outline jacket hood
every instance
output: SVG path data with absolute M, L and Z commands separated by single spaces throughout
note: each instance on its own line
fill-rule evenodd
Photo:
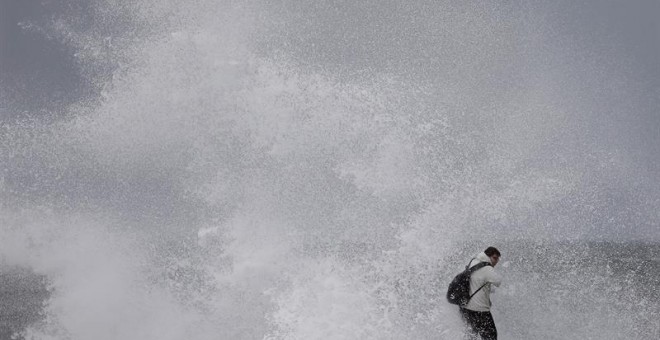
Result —
M 492 264 L 491 260 L 484 252 L 480 252 L 475 258 L 480 262 L 485 262 L 490 263 Z

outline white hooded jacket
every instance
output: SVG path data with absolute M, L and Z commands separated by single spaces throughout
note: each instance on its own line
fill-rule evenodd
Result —
M 490 311 L 491 303 L 490 299 L 491 285 L 500 286 L 501 282 L 501 276 L 495 272 L 493 266 L 485 266 L 472 273 L 470 280 L 470 294 L 474 294 L 468 303 L 464 308 L 474 311 L 485 312 Z M 490 258 L 483 252 L 479 254 L 470 262 L 469 267 L 472 267 L 481 262 L 486 262 L 491 263 Z M 486 285 L 475 294 L 474 293 L 476 291 L 484 284 Z

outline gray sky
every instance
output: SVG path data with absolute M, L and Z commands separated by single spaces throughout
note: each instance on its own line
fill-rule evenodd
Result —
M 572 141 L 557 142 L 559 150 L 577 145 L 583 140 L 601 146 L 604 152 L 622 150 L 634 160 L 634 165 L 649 178 L 660 178 L 660 1 L 645 0 L 631 1 L 598 0 L 582 1 L 501 1 L 491 6 L 503 16 L 496 26 L 509 28 L 513 33 L 490 32 L 486 39 L 502 39 L 493 43 L 509 50 L 500 56 L 492 47 L 478 45 L 489 41 L 461 41 L 465 32 L 470 33 L 470 23 L 456 22 L 459 29 L 447 28 L 454 18 L 464 18 L 463 13 L 445 13 L 438 9 L 435 1 L 382 1 L 378 2 L 308 1 L 276 1 L 268 4 L 274 16 L 281 15 L 281 21 L 296 24 L 273 24 L 273 35 L 264 38 L 261 54 L 284 48 L 303 64 L 317 65 L 326 70 L 351 73 L 357 70 L 375 70 L 398 74 L 422 82 L 437 84 L 439 79 L 460 83 L 465 96 L 473 103 L 488 102 L 488 96 L 498 96 L 500 86 L 543 86 L 544 81 L 553 81 L 550 98 L 560 98 L 575 114 L 573 123 L 581 123 L 573 134 L 566 132 L 559 135 Z M 75 59 L 71 47 L 20 27 L 20 23 L 46 23 L 63 14 L 80 13 L 84 18 L 86 2 L 81 0 L 53 1 L 0 0 L 0 121 L 29 116 L 58 115 L 70 104 L 95 94 Z M 649 197 L 659 197 L 660 188 L 653 181 L 648 181 Z M 484 72 L 458 68 L 452 72 L 451 63 L 464 67 L 488 65 Z M 515 58 L 479 64 L 480 58 L 499 58 L 503 56 Z M 584 157 L 587 151 L 571 153 Z M 456 43 L 447 49 L 447 41 Z M 559 75 L 556 79 L 544 73 Z
M 43 108 L 52 108 L 53 104 L 67 103 L 75 100 L 88 90 L 72 56 L 73 51 L 55 41 L 49 40 L 38 34 L 21 29 L 19 22 L 42 22 L 72 9 L 84 7 L 80 1 L 40 1 L 0 0 L 0 79 L 4 93 L 3 100 L 19 104 L 20 108 L 31 110 Z M 522 11 L 547 12 L 550 20 L 555 20 L 556 29 L 571 29 L 577 40 L 586 42 L 584 48 L 602 49 L 610 47 L 609 51 L 622 52 L 616 57 L 626 59 L 625 64 L 634 66 L 634 73 L 649 91 L 658 91 L 660 84 L 660 1 L 648 0 L 622 1 L 599 1 L 593 0 L 577 5 L 568 0 L 528 6 L 527 2 L 503 1 L 502 6 Z M 337 62 L 345 62 L 351 59 L 339 54 L 340 60 L 331 60 Z M 659 123 L 655 117 L 648 117 L 653 124 Z
M 48 99 L 39 102 L 42 106 L 54 100 L 69 101 L 81 92 L 72 95 L 65 93 L 80 88 L 82 79 L 78 74 L 70 50 L 33 32 L 27 32 L 19 27 L 19 23 L 32 21 L 39 22 L 82 6 L 80 1 L 60 1 L 44 0 L 40 1 L 0 0 L 0 60 L 3 88 L 25 89 L 18 96 L 30 92 L 33 99 L 36 92 Z M 591 0 L 577 5 L 569 1 L 554 1 L 549 4 L 530 7 L 534 11 L 547 11 L 549 16 L 562 21 L 555 23 L 558 27 L 567 26 L 582 40 L 595 46 L 602 45 L 618 46 L 626 50 L 625 58 L 633 58 L 632 62 L 640 76 L 649 86 L 657 89 L 660 83 L 660 1 L 651 0 L 618 1 L 612 0 Z M 523 8 L 527 6 L 525 1 L 502 1 L 503 6 L 514 8 Z
M 34 32 L 27 32 L 18 25 L 23 22 L 34 21 L 40 21 L 54 14 L 57 9 L 54 4 L 47 5 L 48 1 L 36 1 L 2 0 L 0 4 L 0 79 L 1 89 L 0 96 L 6 105 L 8 103 L 15 109 L 9 110 L 2 109 L 2 115 L 22 116 L 24 111 L 39 111 L 44 108 L 50 110 L 62 108 L 62 104 L 70 103 L 82 95 L 85 86 L 72 57 L 72 52 L 65 47 Z

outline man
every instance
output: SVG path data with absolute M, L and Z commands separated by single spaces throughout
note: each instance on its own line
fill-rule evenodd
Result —
M 485 251 L 479 254 L 468 263 L 470 268 L 482 262 L 486 262 L 491 264 L 491 266 L 485 266 L 473 272 L 470 278 L 470 294 L 474 294 L 466 306 L 460 308 L 461 315 L 467 326 L 469 339 L 476 339 L 478 334 L 484 340 L 497 340 L 497 332 L 494 321 L 490 312 L 491 303 L 490 299 L 491 285 L 500 286 L 501 282 L 501 277 L 493 270 L 500 258 L 500 252 L 494 247 L 488 247 Z

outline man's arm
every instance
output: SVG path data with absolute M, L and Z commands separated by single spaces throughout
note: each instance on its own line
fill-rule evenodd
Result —
M 501 283 L 502 279 L 500 275 L 496 272 L 494 270 L 492 267 L 486 267 L 488 270 L 486 277 L 486 282 L 490 283 L 495 286 L 499 287 Z

